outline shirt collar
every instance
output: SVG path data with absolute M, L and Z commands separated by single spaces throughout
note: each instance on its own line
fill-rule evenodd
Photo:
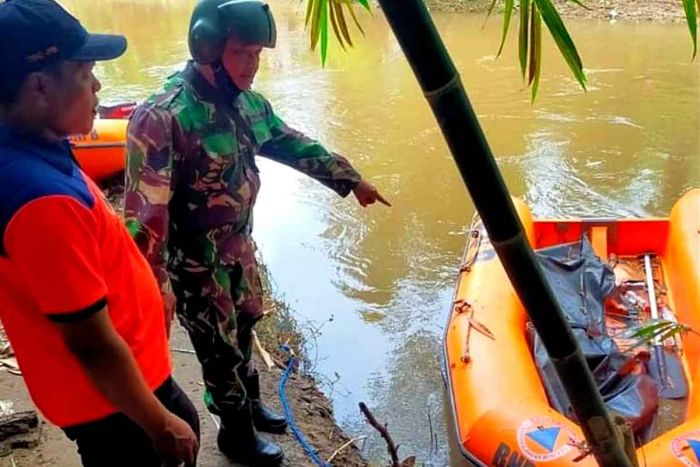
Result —
M 72 172 L 76 162 L 71 149 L 69 141 L 65 139 L 56 142 L 47 140 L 25 130 L 4 124 L 0 124 L 0 147 L 10 147 L 23 152 L 29 157 L 36 157 L 53 166 L 65 173 L 69 174 Z

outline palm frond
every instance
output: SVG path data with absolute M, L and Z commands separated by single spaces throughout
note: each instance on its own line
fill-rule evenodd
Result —
M 319 23 L 321 32 L 321 55 L 322 65 L 324 66 L 327 58 L 328 40 L 328 5 L 334 0 L 322 0 L 321 11 L 321 15 Z
M 666 339 L 688 333 L 700 334 L 687 325 L 674 321 L 658 319 L 659 320 L 651 320 L 629 329 L 625 337 L 634 340 L 630 350 L 640 346 L 653 344 L 657 340 L 663 343 Z
M 542 19 L 553 37 L 570 69 L 583 89 L 586 90 L 586 78 L 583 68 L 582 62 L 575 45 L 563 21 L 551 0 L 519 0 L 520 15 L 518 41 L 518 53 L 521 75 L 531 89 L 532 101 L 535 100 L 538 90 L 542 64 Z M 497 55 L 500 56 L 503 50 L 509 28 L 514 7 L 514 0 L 504 0 L 503 23 L 501 40 Z M 493 0 L 486 17 L 488 19 L 497 1 Z M 569 0 L 579 5 L 587 9 L 579 0 Z
M 542 32 L 542 23 L 540 13 L 534 0 L 531 6 L 530 43 L 530 49 L 529 74 L 528 85 L 531 86 L 531 98 L 534 103 L 539 85 L 541 69 Z
M 484 24 L 481 28 L 485 27 L 486 23 L 490 17 L 496 5 L 497 1 L 498 0 L 492 0 L 485 19 Z
M 510 24 L 512 14 L 514 7 L 514 0 L 505 0 L 505 5 L 503 15 L 504 18 L 503 23 L 502 39 L 497 53 L 497 57 L 501 55 L 506 39 Z
M 542 15 L 543 20 L 573 74 L 583 89 L 586 90 L 586 77 L 583 68 L 582 62 L 575 45 L 565 25 L 551 0 L 534 0 Z
M 315 50 L 319 44 L 322 65 L 324 65 L 327 59 L 329 40 L 329 30 L 332 30 L 334 37 L 345 51 L 347 46 L 353 47 L 352 39 L 346 13 L 348 13 L 360 33 L 364 35 L 364 32 L 354 10 L 354 6 L 358 4 L 363 8 L 370 12 L 369 0 L 307 0 L 305 27 L 309 28 L 311 50 Z
M 583 68 L 583 64 L 574 41 L 552 0 L 518 0 L 520 13 L 518 48 L 520 71 L 531 91 L 533 102 L 537 94 L 542 63 L 541 57 L 542 41 L 541 23 L 544 23 L 559 49 L 562 56 L 582 89 L 586 89 L 587 79 Z M 370 0 L 307 0 L 305 26 L 309 29 L 311 49 L 315 50 L 319 42 L 322 65 L 326 63 L 329 37 L 328 31 L 332 30 L 334 36 L 343 49 L 353 46 L 347 12 L 358 31 L 364 35 L 361 24 L 356 15 L 354 8 L 357 4 L 371 14 Z M 700 0 L 681 0 L 693 46 L 693 60 L 697 53 L 697 21 L 700 14 Z M 515 5 L 516 0 L 504 0 L 502 35 L 497 55 L 502 54 Z M 490 16 L 499 0 L 492 0 L 486 18 Z M 589 9 L 582 0 L 568 0 L 583 8 Z
M 520 0 L 520 14 L 519 37 L 518 43 L 519 53 L 519 62 L 522 76 L 524 81 L 526 75 L 528 60 L 528 45 L 530 30 L 529 32 L 530 14 L 530 0 Z
M 694 0 L 682 0 L 689 30 L 693 44 L 693 59 L 695 58 L 697 51 L 697 13 L 700 12 L 700 0 L 692 1 Z M 697 7 L 698 11 L 695 11 Z

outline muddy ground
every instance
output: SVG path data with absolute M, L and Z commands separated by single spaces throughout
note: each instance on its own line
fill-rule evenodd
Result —
M 681 22 L 685 20 L 682 2 L 676 0 L 596 0 L 582 1 L 589 9 L 584 9 L 572 2 L 559 0 L 556 5 L 565 17 L 628 21 Z

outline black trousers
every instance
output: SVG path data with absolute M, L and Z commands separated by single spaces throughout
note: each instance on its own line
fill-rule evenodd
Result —
M 76 443 L 83 467 L 161 467 L 163 463 L 156 452 L 148 435 L 135 423 L 124 414 L 118 413 L 96 421 L 63 429 L 67 436 Z M 200 432 L 198 414 L 191 401 L 172 378 L 168 378 L 154 393 L 159 400 L 169 411 L 178 416 L 191 426 L 198 438 Z

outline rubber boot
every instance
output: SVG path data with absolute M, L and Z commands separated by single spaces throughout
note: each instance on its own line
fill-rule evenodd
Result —
M 249 399 L 251 403 L 252 415 L 255 428 L 260 431 L 279 434 L 284 433 L 287 427 L 287 422 L 285 417 L 277 413 L 264 404 L 260 398 L 260 388 L 259 375 L 257 370 L 253 370 L 252 374 L 243 378 L 243 382 Z
M 278 445 L 259 436 L 253 425 L 252 414 L 250 405 L 248 402 L 243 408 L 235 412 L 227 411 L 221 417 L 221 427 L 217 437 L 217 445 L 220 451 L 235 463 L 246 464 L 257 467 L 275 467 L 281 465 L 284 455 L 282 450 Z

